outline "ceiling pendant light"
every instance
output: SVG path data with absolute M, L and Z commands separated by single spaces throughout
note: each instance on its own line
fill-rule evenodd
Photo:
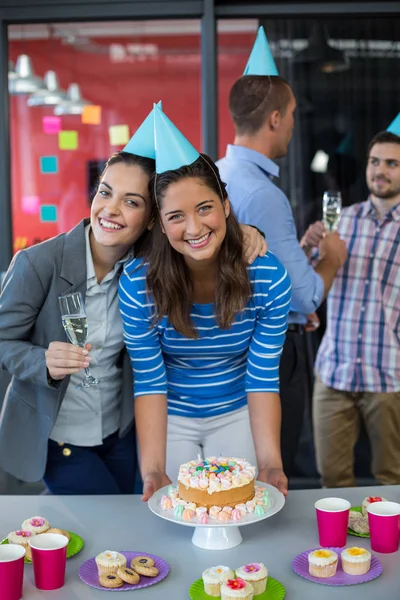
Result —
M 321 24 L 315 24 L 311 35 L 308 41 L 308 46 L 296 54 L 292 61 L 297 64 L 304 63 L 315 63 L 321 71 L 325 73 L 332 73 L 346 70 L 350 67 L 350 63 L 346 55 L 341 51 L 331 46 L 328 42 L 328 38 Z
M 18 57 L 15 70 L 16 74 L 16 78 L 9 78 L 9 93 L 13 95 L 20 95 L 31 94 L 38 90 L 43 88 L 44 84 L 42 79 L 34 75 L 34 74 L 30 58 L 27 54 L 23 54 Z
M 67 115 L 81 115 L 85 106 L 92 104 L 82 98 L 80 89 L 79 85 L 75 83 L 71 83 L 68 88 L 66 96 L 67 96 L 67 100 L 64 101 L 57 105 L 54 110 L 54 114 L 58 116 Z
M 54 71 L 51 70 L 46 72 L 44 78 L 45 88 L 38 90 L 28 98 L 27 104 L 32 107 L 41 106 L 49 106 L 56 105 L 67 99 L 65 92 L 60 88 L 57 75 Z

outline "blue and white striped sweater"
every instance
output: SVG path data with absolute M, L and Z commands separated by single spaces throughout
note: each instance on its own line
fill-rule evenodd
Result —
M 237 315 L 230 329 L 221 330 L 216 322 L 213 304 L 192 304 L 191 317 L 199 335 L 198 339 L 189 339 L 176 332 L 165 316 L 157 326 L 153 326 L 154 304 L 146 293 L 146 278 L 147 266 L 139 259 L 134 259 L 125 266 L 119 285 L 120 308 L 124 327 L 124 338 L 132 363 L 134 374 L 134 397 L 155 394 L 167 394 L 169 414 L 192 417 L 207 417 L 227 413 L 247 404 L 247 392 L 279 392 L 279 362 L 287 326 L 287 315 L 290 305 L 290 281 L 286 271 L 270 251 L 265 257 L 256 259 L 248 269 L 253 293 L 243 311 Z

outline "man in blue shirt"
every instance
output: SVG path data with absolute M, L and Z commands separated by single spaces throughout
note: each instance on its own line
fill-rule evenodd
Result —
M 217 162 L 222 180 L 226 182 L 230 201 L 239 221 L 254 224 L 265 233 L 269 248 L 286 267 L 292 283 L 292 300 L 288 331 L 280 366 L 280 391 L 282 406 L 282 427 L 281 438 L 283 465 L 287 476 L 291 475 L 302 426 L 306 395 L 304 349 L 299 334 L 303 333 L 308 320 L 306 316 L 314 313 L 326 296 L 338 271 L 347 259 L 346 246 L 337 233 L 326 235 L 319 245 L 320 261 L 314 270 L 299 244 L 292 210 L 288 199 L 273 181 L 279 176 L 279 167 L 273 161 L 286 155 L 293 129 L 296 100 L 290 87 L 280 76 L 246 75 L 235 82 L 230 93 L 229 108 L 235 126 L 236 134 L 233 145 L 228 145 L 226 157 Z

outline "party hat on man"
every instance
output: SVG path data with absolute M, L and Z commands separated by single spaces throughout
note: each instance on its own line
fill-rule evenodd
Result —
M 400 136 L 400 113 L 398 113 L 398 114 L 395 118 L 390 124 L 387 128 L 387 131 L 394 134 L 398 136 Z
M 264 29 L 261 25 L 258 31 L 257 36 L 245 69 L 243 75 L 253 75 L 276 76 L 279 74 L 273 58 Z
M 162 173 L 169 170 L 175 170 L 183 166 L 191 164 L 199 158 L 199 153 L 190 143 L 158 106 L 154 105 L 153 113 L 154 115 L 154 137 L 155 147 L 156 169 L 156 173 Z
M 154 134 L 154 108 L 148 115 L 136 131 L 124 148 L 123 151 L 129 153 L 153 159 L 155 159 Z M 162 110 L 162 104 L 160 100 L 157 105 Z

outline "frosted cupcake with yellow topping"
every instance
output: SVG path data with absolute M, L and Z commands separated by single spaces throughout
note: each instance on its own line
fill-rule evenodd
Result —
M 220 590 L 221 584 L 225 582 L 229 579 L 233 579 L 234 575 L 233 571 L 228 567 L 220 565 L 205 570 L 202 575 L 204 586 L 205 593 L 213 597 L 220 597 L 221 593 Z
M 336 574 L 338 563 L 338 555 L 334 551 L 325 549 L 319 549 L 312 552 L 310 552 L 308 556 L 309 570 L 310 575 L 319 578 L 328 578 L 333 576 Z
M 115 551 L 104 551 L 95 557 L 95 561 L 97 566 L 99 575 L 109 575 L 116 574 L 119 568 L 126 568 L 126 557 L 123 555 Z
M 350 548 L 346 548 L 341 552 L 341 556 L 342 568 L 345 573 L 352 575 L 361 575 L 366 573 L 369 571 L 371 563 L 371 553 L 367 550 L 363 548 L 357 547 L 352 547 Z
M 251 584 L 253 588 L 254 595 L 258 595 L 263 593 L 265 591 L 267 583 L 268 571 L 263 563 L 250 563 L 243 566 L 236 570 L 236 576 Z

